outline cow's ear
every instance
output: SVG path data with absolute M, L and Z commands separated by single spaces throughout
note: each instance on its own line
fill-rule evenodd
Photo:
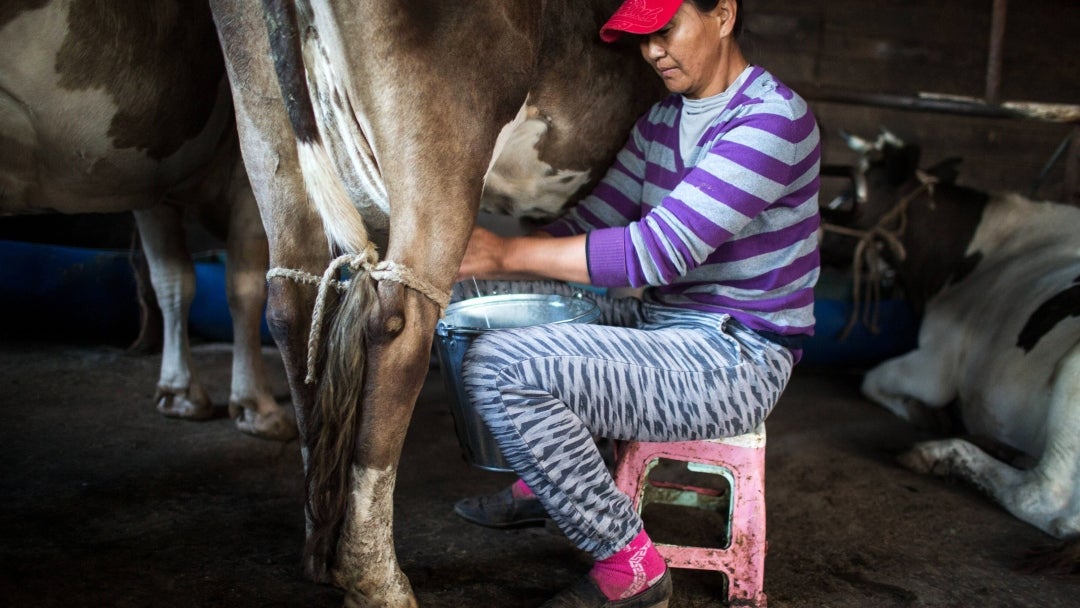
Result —
M 959 157 L 951 157 L 941 161 L 926 170 L 927 173 L 937 178 L 940 183 L 955 185 L 957 179 L 959 174 L 959 166 L 963 159 Z

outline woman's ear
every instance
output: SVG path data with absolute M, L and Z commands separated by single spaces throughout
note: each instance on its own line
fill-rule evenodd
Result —
M 730 35 L 733 31 L 736 20 L 736 13 L 737 7 L 734 0 L 719 0 L 716 6 L 713 10 L 715 15 L 719 18 L 721 26 L 721 35 L 725 36 Z

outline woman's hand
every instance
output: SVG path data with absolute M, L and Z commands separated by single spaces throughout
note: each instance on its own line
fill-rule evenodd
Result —
M 457 275 L 457 281 L 473 278 L 480 279 L 534 279 L 545 278 L 589 284 L 589 279 L 585 249 L 586 239 L 585 235 L 571 237 L 553 238 L 544 232 L 529 236 L 503 237 L 481 227 L 474 227 L 462 262 Z
M 501 264 L 507 253 L 507 239 L 477 225 L 473 230 L 463 259 L 457 275 L 457 280 L 475 278 L 479 279 L 496 278 L 501 268 Z

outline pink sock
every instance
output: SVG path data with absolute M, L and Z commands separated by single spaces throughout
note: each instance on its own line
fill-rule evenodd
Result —
M 516 499 L 529 498 L 534 498 L 537 496 L 523 480 L 519 479 L 511 487 L 512 496 Z
M 596 561 L 589 574 L 609 600 L 626 599 L 642 592 L 656 582 L 667 571 L 666 563 L 657 551 L 648 535 L 643 529 L 627 546 L 606 559 Z

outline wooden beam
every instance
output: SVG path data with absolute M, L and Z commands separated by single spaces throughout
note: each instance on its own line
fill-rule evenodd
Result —
M 1080 124 L 1080 105 L 1048 103 L 1006 101 L 999 104 L 991 104 L 982 99 L 964 96 L 933 93 L 921 93 L 916 97 L 897 95 L 869 93 L 818 86 L 808 83 L 792 83 L 792 88 L 806 99 L 812 101 L 838 103 L 921 112 L 956 114 L 987 118 L 1018 119 L 1031 119 L 1043 121 Z

